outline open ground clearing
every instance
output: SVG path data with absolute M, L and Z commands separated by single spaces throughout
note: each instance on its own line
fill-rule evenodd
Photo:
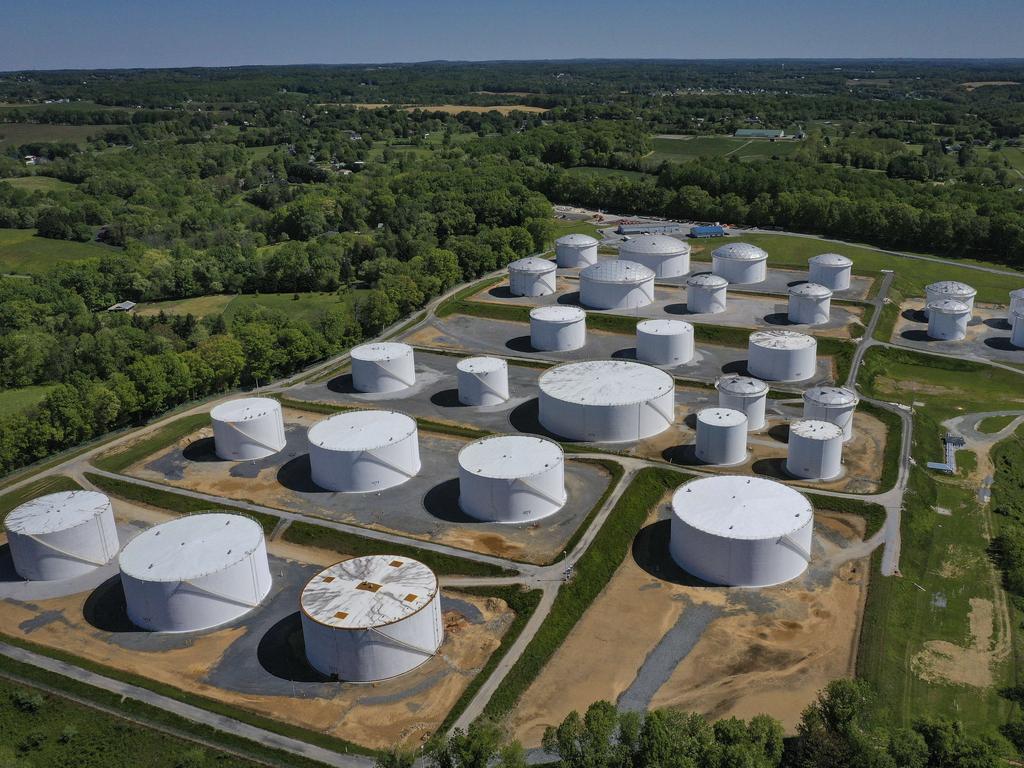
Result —
M 0 180 L 0 182 L 8 184 L 16 188 L 28 191 L 53 192 L 58 192 L 67 191 L 75 188 L 74 184 L 54 178 L 45 176 L 26 176 L 22 177 L 13 177 Z
M 107 130 L 115 130 L 123 126 L 109 125 L 100 126 L 90 125 L 66 125 L 43 123 L 0 123 L 0 148 L 38 142 L 69 142 L 81 145 L 91 138 L 102 133 Z
M 168 315 L 182 315 L 191 314 L 198 317 L 222 313 L 228 321 L 245 308 L 256 306 L 284 312 L 290 316 L 313 320 L 324 310 L 334 306 L 350 306 L 353 299 L 362 289 L 356 289 L 340 295 L 336 293 L 297 293 L 220 295 L 206 296 L 187 299 L 143 303 L 135 311 L 146 316 L 163 312 Z
M 24 410 L 40 402 L 56 385 L 37 385 L 14 389 L 0 390 L 0 416 L 4 416 Z
M 927 334 L 928 322 L 924 315 L 924 300 L 912 299 L 901 304 L 891 339 L 895 343 L 925 352 L 932 352 L 969 358 L 1019 364 L 1024 364 L 1024 351 L 1010 344 L 1011 327 L 1007 319 L 1005 307 L 993 307 L 976 304 L 965 339 L 944 341 L 929 338 Z
M 0 272 L 20 274 L 43 274 L 59 263 L 100 257 L 109 247 L 94 243 L 85 243 L 50 239 L 36 236 L 35 229 L 0 229 Z
M 676 138 L 658 137 L 651 139 L 652 153 L 644 159 L 658 163 L 665 161 L 672 162 L 680 162 L 705 157 L 735 156 L 742 160 L 758 160 L 776 157 L 786 157 L 792 154 L 800 147 L 800 143 L 795 141 L 773 141 L 765 139 L 749 139 L 726 136 L 681 136 Z

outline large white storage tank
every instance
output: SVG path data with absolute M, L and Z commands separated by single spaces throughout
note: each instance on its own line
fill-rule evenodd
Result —
M 702 273 L 690 277 L 687 281 L 687 309 L 690 313 L 699 314 L 714 314 L 726 311 L 728 281 L 724 278 L 713 273 Z
M 413 347 L 403 343 L 393 342 L 381 342 L 357 346 L 350 351 L 353 385 L 357 391 L 367 393 L 384 393 L 400 391 L 414 385 L 416 381 Z
M 1011 316 L 1012 328 L 1011 343 L 1018 348 L 1024 348 L 1024 313 L 1016 313 Z
M 1010 301 L 1008 312 L 1008 318 L 1012 321 L 1015 314 L 1024 314 L 1024 288 L 1014 290 L 1009 293 Z
M 493 357 L 480 356 L 462 359 L 457 363 L 458 397 L 460 403 L 470 406 L 492 406 L 504 404 L 509 398 L 508 368 L 506 360 Z
M 830 316 L 830 306 L 832 291 L 824 285 L 809 282 L 796 285 L 789 289 L 788 319 L 791 323 L 814 325 L 828 323 Z
M 669 319 L 653 319 L 639 322 L 636 327 L 636 357 L 640 361 L 656 365 L 674 366 L 688 362 L 694 357 L 694 328 L 689 322 Z
M 794 422 L 790 426 L 786 468 L 787 472 L 797 478 L 817 480 L 829 480 L 841 475 L 842 448 L 844 440 L 843 428 L 827 421 L 805 419 Z
M 764 428 L 766 421 L 765 417 L 767 397 L 769 387 L 765 382 L 752 377 L 735 374 L 731 374 L 719 378 L 715 384 L 719 397 L 718 407 L 742 412 L 747 417 L 747 427 L 750 432 Z
M 843 440 L 847 441 L 852 438 L 854 415 L 859 402 L 859 397 L 855 391 L 846 387 L 820 386 L 805 390 L 803 397 L 804 402 L 803 419 L 826 421 L 838 425 L 843 431 Z
M 752 284 L 762 282 L 767 278 L 767 252 L 760 248 L 748 243 L 737 242 L 724 245 L 712 251 L 712 269 L 713 273 L 722 277 L 732 284 Z
M 251 519 L 235 514 L 207 513 L 181 517 L 148 529 L 128 543 L 120 554 L 119 563 L 129 619 L 138 627 L 152 631 L 183 632 L 211 628 L 236 619 L 258 606 L 271 588 L 271 578 L 262 527 Z
M 640 235 L 620 244 L 618 259 L 640 264 L 652 270 L 657 278 L 666 278 L 682 276 L 690 271 L 690 248 L 689 244 L 667 235 Z
M 540 437 L 523 435 L 499 435 L 480 439 L 464 447 L 458 455 L 460 488 L 459 505 L 463 512 L 478 520 L 503 523 L 525 523 L 546 517 L 560 510 L 567 498 L 564 480 L 564 457 L 562 449 L 557 443 Z
M 214 436 L 215 453 L 220 458 L 229 461 L 241 461 L 261 459 L 283 450 L 286 443 L 282 411 L 279 401 L 270 398 L 254 397 L 234 400 L 215 406 L 210 413 Z
M 640 363 L 617 360 L 597 360 L 563 364 L 545 371 L 539 378 L 539 420 L 548 431 L 569 439 L 602 442 L 623 442 L 640 440 L 662 432 L 674 422 L 675 388 L 673 378 L 660 369 Z
M 599 309 L 612 310 L 633 309 L 651 304 L 654 299 L 654 272 L 641 264 L 620 259 L 603 261 L 584 269 L 579 273 L 580 287 L 580 300 L 583 305 Z
M 322 674 L 344 681 L 367 682 L 385 680 L 415 669 L 437 653 L 444 636 L 440 593 L 437 578 L 427 566 L 403 556 L 373 555 L 351 559 L 331 566 L 311 578 L 301 593 L 300 612 L 306 656 L 311 666 Z
M 355 410 L 336 415 L 314 424 L 308 431 L 311 478 L 316 485 L 324 489 L 341 492 L 359 493 L 383 490 L 403 483 L 416 475 L 420 468 L 417 423 L 407 415 L 393 411 L 377 410 Z
M 537 351 L 569 351 L 581 348 L 586 344 L 586 312 L 579 307 L 563 306 L 536 307 L 530 311 L 530 326 L 531 346 Z
M 510 293 L 515 296 L 535 297 L 554 294 L 556 290 L 556 264 L 549 260 L 536 257 L 528 257 L 511 262 L 508 266 Z
M 744 462 L 747 457 L 747 417 L 740 411 L 727 408 L 704 408 L 696 414 L 696 442 L 695 453 L 698 460 L 707 464 L 722 465 L 732 465 Z
M 836 253 L 823 253 L 809 259 L 809 282 L 822 285 L 834 291 L 840 291 L 850 289 L 853 261 L 847 257 Z
M 574 268 L 585 267 L 598 262 L 598 241 L 594 238 L 583 234 L 571 233 L 558 238 L 555 242 L 556 260 L 558 268 Z
M 762 330 L 753 332 L 749 338 L 747 368 L 752 376 L 768 381 L 800 381 L 811 377 L 815 374 L 817 359 L 817 344 L 814 337 L 794 331 L 786 330 Z
M 719 476 L 693 480 L 680 487 L 673 496 L 670 541 L 670 553 L 674 561 L 687 572 L 709 583 L 731 586 L 754 587 L 772 586 L 791 580 L 804 572 L 811 557 L 813 526 L 813 510 L 808 500 L 799 492 L 780 483 L 762 478 L 738 476 Z
M 946 280 L 926 285 L 925 313 L 929 316 L 929 305 L 936 301 L 951 300 L 961 302 L 967 306 L 969 314 L 973 314 L 974 301 L 977 291 L 973 287 L 958 281 Z
M 952 299 L 942 299 L 930 302 L 927 306 L 928 328 L 927 333 L 930 338 L 940 340 L 960 340 L 966 338 L 968 325 L 971 317 L 971 310 L 965 302 Z
M 98 492 L 81 490 L 54 493 L 33 499 L 18 506 L 7 515 L 4 524 L 14 568 L 22 578 L 32 581 L 48 581 L 72 578 L 89 573 L 113 559 L 120 548 L 112 507 L 108 497 Z

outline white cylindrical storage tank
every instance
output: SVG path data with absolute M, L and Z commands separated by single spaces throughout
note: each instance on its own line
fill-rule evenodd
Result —
M 673 496 L 670 541 L 670 553 L 675 563 L 694 576 L 712 584 L 746 587 L 764 587 L 783 583 L 803 574 L 811 557 L 813 522 L 813 510 L 808 500 L 799 492 L 780 483 L 763 478 L 739 476 L 719 476 L 693 480 L 680 487 Z
M 809 282 L 822 285 L 834 291 L 840 291 L 850 289 L 853 261 L 847 257 L 836 253 L 823 253 L 809 259 Z
M 643 265 L 619 259 L 603 261 L 584 269 L 579 273 L 580 287 L 580 300 L 583 305 L 597 309 L 616 310 L 637 308 L 651 304 L 654 299 L 654 272 Z
M 974 301 L 977 291 L 972 287 L 962 282 L 950 280 L 944 280 L 926 286 L 925 314 L 930 315 L 930 306 L 933 302 L 945 300 L 952 300 L 960 302 L 967 306 L 969 314 L 973 314 Z
M 767 278 L 767 252 L 760 248 L 748 243 L 737 242 L 724 245 L 712 251 L 712 269 L 713 273 L 722 277 L 732 284 L 752 284 L 762 282 Z
M 357 346 L 350 351 L 353 386 L 358 392 L 371 393 L 383 393 L 399 391 L 414 385 L 416 380 L 413 348 L 407 344 L 395 342 L 380 342 Z
M 666 235 L 640 235 L 620 244 L 618 258 L 646 266 L 654 272 L 656 278 L 678 277 L 688 273 L 690 269 L 690 244 Z
M 594 238 L 583 234 L 571 233 L 558 238 L 555 242 L 557 268 L 576 268 L 585 267 L 598 262 L 598 241 Z
M 506 361 L 500 358 L 481 356 L 462 359 L 457 363 L 458 397 L 460 403 L 470 406 L 491 406 L 503 404 L 509 399 L 508 368 Z
M 5 517 L 4 525 L 15 570 L 24 579 L 32 581 L 46 581 L 66 579 L 86 574 L 107 563 L 117 555 L 120 546 L 111 504 L 108 496 L 97 492 L 80 490 L 54 493 L 33 499 L 18 506 Z
M 512 295 L 517 296 L 534 297 L 554 294 L 556 290 L 556 266 L 554 262 L 546 259 L 535 257 L 528 257 L 511 262 L 508 266 L 509 278 L 509 288 Z
M 129 619 L 138 627 L 152 631 L 173 632 L 195 631 L 214 627 L 236 619 L 258 606 L 271 589 L 271 579 L 263 530 L 254 520 L 236 514 L 206 513 L 184 516 L 148 529 L 127 544 L 118 558 Z
M 407 415 L 393 411 L 373 410 L 355 410 L 336 415 L 314 424 L 308 432 L 311 479 L 317 486 L 331 491 L 359 493 L 383 490 L 403 483 L 416 475 L 420 468 L 417 423 Z
M 548 431 L 569 439 L 599 442 L 625 442 L 643 439 L 666 430 L 674 422 L 675 390 L 673 378 L 660 369 L 637 362 L 617 360 L 595 360 L 554 366 L 539 377 L 539 420 Z
M 385 680 L 415 669 L 435 655 L 442 644 L 444 634 L 440 591 L 436 576 L 426 565 L 403 556 L 371 555 L 351 559 L 328 567 L 310 579 L 300 595 L 300 612 L 306 656 L 311 666 L 322 674 L 344 681 L 369 682 Z
M 816 480 L 829 480 L 839 476 L 842 470 L 842 449 L 844 438 L 842 427 L 827 421 L 806 419 L 794 422 L 790 425 L 786 467 L 787 472 L 797 478 Z
M 747 457 L 747 417 L 740 411 L 727 408 L 704 408 L 696 414 L 696 442 L 695 453 L 698 460 L 707 464 L 722 465 L 732 465 L 744 462 Z
M 565 306 L 546 306 L 532 309 L 530 313 L 530 328 L 531 346 L 537 351 L 569 351 L 581 348 L 586 344 L 586 312 L 579 307 Z
M 520 523 L 541 519 L 557 512 L 564 504 L 567 497 L 564 480 L 564 455 L 561 447 L 555 442 L 533 435 L 499 435 L 480 439 L 465 446 L 458 455 L 460 489 L 459 508 L 469 516 L 485 522 Z
M 1024 314 L 1024 288 L 1012 290 L 1009 295 L 1010 301 L 1008 312 L 1008 319 L 1012 322 L 1015 314 Z
M 830 304 L 832 292 L 828 287 L 815 283 L 802 283 L 789 289 L 788 319 L 792 323 L 814 325 L 828 323 L 830 316 Z
M 219 458 L 230 461 L 254 460 L 270 456 L 282 450 L 286 443 L 282 412 L 279 402 L 271 398 L 256 397 L 237 399 L 215 406 L 210 413 L 214 436 L 215 453 Z
M 720 408 L 736 410 L 741 412 L 746 416 L 748 432 L 764 428 L 766 421 L 765 417 L 767 396 L 769 388 L 765 382 L 752 377 L 735 374 L 720 377 L 715 384 L 719 396 L 718 403 Z
M 752 333 L 749 338 L 747 368 L 751 375 L 766 381 L 798 381 L 812 377 L 816 371 L 817 351 L 817 344 L 814 337 L 794 331 L 784 330 L 760 330 Z
M 640 361 L 656 365 L 679 365 L 690 361 L 694 354 L 694 328 L 689 322 L 669 319 L 653 319 L 639 322 L 636 327 L 637 336 L 636 343 L 636 357 Z
M 855 391 L 846 387 L 820 386 L 805 390 L 803 397 L 804 402 L 803 419 L 825 421 L 838 425 L 843 431 L 843 438 L 846 442 L 853 437 L 853 425 L 854 415 L 859 402 L 859 397 Z
M 711 273 L 702 273 L 688 278 L 686 300 L 687 309 L 690 313 L 699 314 L 712 314 L 726 311 L 728 281 L 721 276 Z
M 1024 348 L 1024 313 L 1016 313 L 1011 315 L 1012 329 L 1011 342 L 1013 346 L 1020 348 Z
M 944 299 L 931 302 L 927 306 L 928 328 L 927 333 L 930 338 L 938 340 L 961 340 L 966 337 L 968 324 L 971 317 L 971 311 L 967 304 L 961 301 L 950 299 Z

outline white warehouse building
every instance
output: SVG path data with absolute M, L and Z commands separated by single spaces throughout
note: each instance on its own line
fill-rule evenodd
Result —
M 557 268 L 582 268 L 598 262 L 598 241 L 594 238 L 584 234 L 571 233 L 558 238 L 555 242 Z
M 971 318 L 971 310 L 965 302 L 952 299 L 943 299 L 930 302 L 927 306 L 928 327 L 927 334 L 930 338 L 938 340 L 963 340 L 967 334 L 968 324 Z
M 803 410 L 803 418 L 809 420 L 827 421 L 837 425 L 843 430 L 843 438 L 845 442 L 852 438 L 854 415 L 859 402 L 859 397 L 855 391 L 846 387 L 828 386 L 818 386 L 805 390 L 803 396 L 804 405 Z
M 823 285 L 809 282 L 796 285 L 789 289 L 788 318 L 791 323 L 813 325 L 823 324 L 828 322 L 830 318 L 830 305 L 833 291 Z
M 414 419 L 400 412 L 380 410 L 354 410 L 332 416 L 313 425 L 308 432 L 311 479 L 319 487 L 336 492 L 359 493 L 378 491 L 401 484 L 415 476 L 421 470 L 417 425 Z
M 603 261 L 582 270 L 579 275 L 580 287 L 580 300 L 583 305 L 597 309 L 612 310 L 634 309 L 651 304 L 654 300 L 654 272 L 647 267 L 637 263 L 619 259 Z
M 686 281 L 687 288 L 686 299 L 687 311 L 694 314 L 713 314 L 724 312 L 727 306 L 727 293 L 728 281 L 724 278 L 713 273 L 701 273 L 690 277 Z
M 106 495 L 93 491 L 77 490 L 48 494 L 23 503 L 11 511 L 4 520 L 4 526 L 15 571 L 24 579 L 31 581 L 54 581 L 85 575 L 106 564 L 116 556 L 120 548 L 111 502 Z
M 639 322 L 636 327 L 636 357 L 638 361 L 661 366 L 674 366 L 689 362 L 694 357 L 694 329 L 692 324 L 684 321 L 668 319 L 652 319 Z
M 529 435 L 496 435 L 475 441 L 465 446 L 459 453 L 459 506 L 462 511 L 477 520 L 502 523 L 525 523 L 548 517 L 562 508 L 567 498 L 564 477 L 564 456 L 562 448 L 556 443 L 545 438 Z
M 501 405 L 509 400 L 508 366 L 506 361 L 495 357 L 479 356 L 462 359 L 457 363 L 458 399 L 465 406 L 492 406 Z
M 280 403 L 272 398 L 254 397 L 233 400 L 213 407 L 210 414 L 214 436 L 215 453 L 219 458 L 229 461 L 243 461 L 261 459 L 280 452 L 286 444 L 282 411 Z
M 677 565 L 694 576 L 712 584 L 745 587 L 763 587 L 784 583 L 804 573 L 811 556 L 813 528 L 813 508 L 801 493 L 778 482 L 758 477 L 734 476 L 718 476 L 693 480 L 678 488 L 672 499 L 670 554 Z
M 271 588 L 271 578 L 262 527 L 252 519 L 235 514 L 205 513 L 181 517 L 150 528 L 129 542 L 120 553 L 119 563 L 129 619 L 141 629 L 164 632 L 183 632 L 207 629 L 235 620 L 260 604 Z
M 696 414 L 696 438 L 695 455 L 698 460 L 707 464 L 726 466 L 744 462 L 747 457 L 747 436 L 748 428 L 746 415 L 740 411 L 727 408 L 704 408 Z
M 640 264 L 652 270 L 656 278 L 666 278 L 683 276 L 690 271 L 690 255 L 691 249 L 688 243 L 667 235 L 638 235 L 622 243 L 619 248 L 618 259 Z
M 534 297 L 549 295 L 556 293 L 556 264 L 549 260 L 537 257 L 527 257 L 512 262 L 508 265 L 510 293 L 515 296 Z
M 815 374 L 817 362 L 817 343 L 814 337 L 794 331 L 786 330 L 762 330 L 751 333 L 749 338 L 747 367 L 751 376 L 767 381 L 798 381 L 810 378 Z
M 731 284 L 752 284 L 763 282 L 767 277 L 767 252 L 760 248 L 748 243 L 737 242 L 724 245 L 712 251 L 712 269 L 713 273 L 725 279 Z
M 786 467 L 787 472 L 797 478 L 813 480 L 829 480 L 838 477 L 842 471 L 842 451 L 844 439 L 843 428 L 828 421 L 805 419 L 794 422 L 790 425 Z
M 836 253 L 823 253 L 809 259 L 809 282 L 822 285 L 834 291 L 840 291 L 849 289 L 851 282 L 853 261 L 847 257 Z
M 389 679 L 413 670 L 437 654 L 444 637 L 441 597 L 437 578 L 427 566 L 403 556 L 371 555 L 351 559 L 328 567 L 310 579 L 300 595 L 300 612 L 306 656 L 311 666 L 322 674 L 344 681 L 371 682 Z
M 976 289 L 962 282 L 950 280 L 945 280 L 926 285 L 925 314 L 929 315 L 929 305 L 936 301 L 953 300 L 964 303 L 968 308 L 968 312 L 972 315 L 975 297 L 977 293 Z
M 599 442 L 628 442 L 646 438 L 666 430 L 674 422 L 675 390 L 673 378 L 660 369 L 637 362 L 618 360 L 596 360 L 558 365 L 545 371 L 539 378 L 539 420 L 548 431 L 568 439 Z
M 416 381 L 414 354 L 412 347 L 406 344 L 397 342 L 377 342 L 358 346 L 352 349 L 350 355 L 353 387 L 359 392 L 368 393 L 383 393 L 396 392 L 413 386 Z
M 537 351 L 569 351 L 581 348 L 586 344 L 586 312 L 578 307 L 555 305 L 534 308 L 529 312 L 531 346 Z
M 735 374 L 731 374 L 719 378 L 715 384 L 719 397 L 718 403 L 720 408 L 736 410 L 744 414 L 747 419 L 747 431 L 754 431 L 764 428 L 766 421 L 766 405 L 769 388 L 765 382 L 752 377 Z

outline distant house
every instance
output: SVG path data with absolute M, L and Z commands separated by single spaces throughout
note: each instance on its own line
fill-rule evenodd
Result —
M 726 234 L 725 228 L 720 225 L 698 225 L 690 227 L 690 237 L 699 238 L 724 237 Z
M 652 222 L 648 223 L 641 223 L 619 224 L 615 230 L 617 234 L 622 235 L 657 234 L 672 234 L 679 233 L 682 229 L 681 224 L 670 222 Z
M 738 138 L 752 138 L 775 139 L 782 138 L 786 135 L 783 130 L 779 129 L 749 128 L 742 128 L 735 131 L 734 136 Z
M 107 308 L 107 312 L 130 312 L 134 310 L 137 305 L 135 302 L 129 301 L 122 301 Z

